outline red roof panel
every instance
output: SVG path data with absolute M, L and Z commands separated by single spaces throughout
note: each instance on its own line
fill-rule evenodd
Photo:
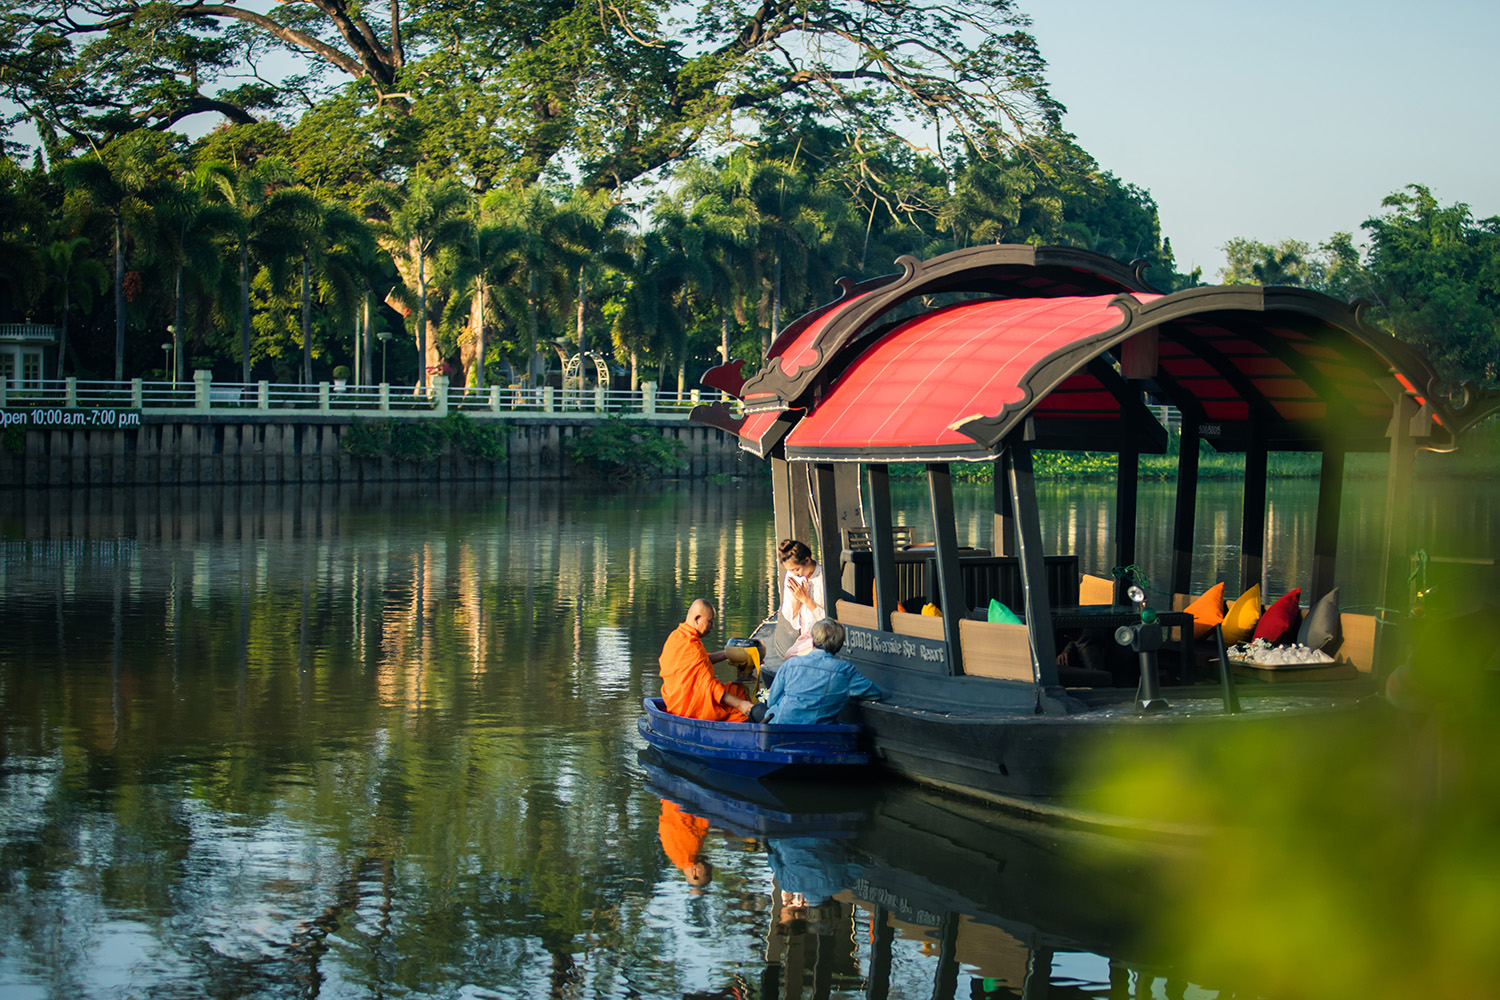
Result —
M 994 416 L 1024 398 L 1022 386 L 1028 373 L 1048 357 L 1079 340 L 1120 326 L 1123 313 L 1110 304 L 1114 296 L 968 302 L 943 308 L 899 325 L 866 351 L 836 380 L 827 396 L 790 432 L 787 449 L 802 454 L 832 450 L 972 446 L 975 441 L 951 428 L 977 415 Z

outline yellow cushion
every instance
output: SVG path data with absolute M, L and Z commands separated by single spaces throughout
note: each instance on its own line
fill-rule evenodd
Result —
M 1225 615 L 1223 626 L 1223 635 L 1225 643 L 1231 645 L 1249 641 L 1263 612 L 1260 585 L 1256 584 L 1240 596 L 1229 609 Z
M 1194 621 L 1194 637 L 1197 642 L 1206 638 L 1214 626 L 1220 624 L 1225 617 L 1224 583 L 1220 582 L 1189 604 L 1184 610 L 1193 615 Z
M 935 604 L 931 603 L 926 603 L 921 610 L 921 615 L 940 617 L 941 613 Z

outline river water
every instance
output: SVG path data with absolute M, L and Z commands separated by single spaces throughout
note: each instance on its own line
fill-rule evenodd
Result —
M 721 609 L 719 639 L 749 633 L 771 602 L 769 492 L 755 483 L 598 489 L 567 487 L 14 492 L 0 496 L 0 997 L 928 997 L 1090 996 L 1213 995 L 1167 956 L 1148 957 L 1133 936 L 1148 918 L 1153 853 L 1094 844 L 909 787 L 879 782 L 849 790 L 725 789 L 656 766 L 635 730 L 641 697 L 656 692 L 655 655 L 692 596 L 710 596 Z M 1108 490 L 1043 490 L 1048 551 L 1076 550 L 1085 568 L 1106 572 Z M 1194 582 L 1236 574 L 1234 489 L 1206 487 Z M 1270 564 L 1309 562 L 1312 514 L 1309 484 L 1274 483 Z M 1346 566 L 1347 605 L 1372 602 L 1380 501 L 1346 503 L 1345 527 L 1363 564 Z M 1170 489 L 1142 489 L 1142 565 L 1164 552 Z M 960 538 L 988 546 L 990 491 L 976 486 L 959 494 Z M 1464 501 L 1479 544 L 1494 546 L 1495 509 Z M 898 488 L 898 521 L 923 524 L 922 490 Z M 706 888 L 691 886 L 677 863 L 696 851 L 714 870 Z M 783 907 L 782 891 L 804 893 L 806 912 Z M 1452 520 L 1428 501 L 1422 523 Z

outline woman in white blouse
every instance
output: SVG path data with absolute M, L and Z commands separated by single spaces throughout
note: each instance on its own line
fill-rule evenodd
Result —
M 778 544 L 778 557 L 785 574 L 781 589 L 781 605 L 775 645 L 782 658 L 801 655 L 812 650 L 811 628 L 813 624 L 827 616 L 825 579 L 822 568 L 813 558 L 809 547 L 801 541 L 785 539 Z

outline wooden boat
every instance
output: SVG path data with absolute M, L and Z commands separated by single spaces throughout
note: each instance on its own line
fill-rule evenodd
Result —
M 901 258 L 902 273 L 857 284 L 843 280 L 840 298 L 798 319 L 774 341 L 762 366 L 747 375 L 742 361 L 712 369 L 702 380 L 742 402 L 699 406 L 692 418 L 737 435 L 741 448 L 771 464 L 776 537 L 817 537 L 834 614 L 849 630 L 842 655 L 880 686 L 884 699 L 859 705 L 877 762 L 911 779 L 1034 811 L 1073 813 L 1091 780 L 1084 762 L 1094 751 L 1122 752 L 1144 736 L 1212 725 L 1296 727 L 1368 704 L 1399 629 L 1369 616 L 1343 615 L 1355 680 L 1236 687 L 1227 672 L 1213 685 L 1195 683 L 1210 656 L 1168 633 L 1190 621 L 1185 598 L 1213 582 L 1191 580 L 1200 443 L 1245 456 L 1239 590 L 1263 581 L 1267 528 L 1267 455 L 1273 451 L 1319 452 L 1321 467 L 1312 559 L 1295 571 L 1311 604 L 1337 586 L 1340 503 L 1346 453 L 1372 450 L 1388 455 L 1387 519 L 1378 605 L 1407 606 L 1409 490 L 1417 450 L 1452 451 L 1465 430 L 1500 407 L 1500 393 L 1445 385 L 1419 351 L 1365 322 L 1361 307 L 1296 287 L 1200 287 L 1162 295 L 1144 281 L 1142 269 L 1069 247 L 991 246 L 966 249 L 924 262 Z M 1081 566 L 1078 552 L 1044 553 L 1031 456 L 1039 449 L 1115 452 L 1119 462 L 1108 565 Z M 1138 456 L 1168 453 L 1171 437 L 1161 412 L 1179 414 L 1177 485 L 1169 565 L 1147 568 L 1153 581 L 1169 580 L 1173 604 L 1150 623 L 1124 596 L 1131 581 L 1114 572 L 1136 564 Z M 1140 682 L 1057 666 L 1058 632 L 1079 626 L 1122 635 L 1140 655 Z M 950 462 L 994 463 L 993 552 L 981 552 L 957 535 Z M 890 465 L 925 465 L 932 524 L 927 547 L 897 547 L 908 526 L 892 523 Z M 993 597 L 1017 611 L 1021 624 L 975 620 Z M 904 613 L 901 604 L 918 595 L 942 608 L 938 617 Z M 1089 580 L 1105 589 L 1101 604 L 1085 608 L 1080 587 Z
M 727 773 L 753 777 L 776 775 L 838 775 L 869 764 L 869 756 L 860 748 L 861 726 L 856 724 L 800 725 L 717 722 L 688 718 L 667 712 L 661 698 L 645 698 L 637 729 L 648 744 L 663 752 L 695 760 Z

